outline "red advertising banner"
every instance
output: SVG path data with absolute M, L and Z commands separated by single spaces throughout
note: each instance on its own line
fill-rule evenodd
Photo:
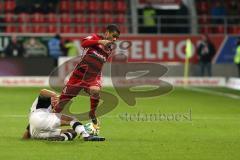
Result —
M 192 43 L 192 56 L 190 59 L 190 63 L 196 63 L 198 59 L 196 51 L 198 45 L 201 39 L 201 36 L 173 35 L 174 36 L 166 35 L 138 35 L 134 36 L 131 35 L 127 36 L 122 36 L 116 47 L 115 54 L 123 54 L 127 56 L 129 62 L 185 62 L 185 55 L 186 39 L 190 39 Z M 213 43 L 217 52 L 224 41 L 224 36 L 217 35 L 215 36 L 209 36 L 210 39 Z M 81 38 L 76 37 L 72 39 L 78 40 Z
M 184 62 L 185 58 L 185 52 L 186 40 L 189 39 L 191 40 L 193 46 L 192 49 L 193 54 L 190 60 L 191 63 L 196 63 L 198 59 L 196 49 L 201 39 L 201 36 L 189 35 L 163 35 L 160 34 L 156 35 L 122 35 L 120 39 L 116 44 L 115 54 L 123 54 L 127 56 L 129 62 Z M 224 41 L 225 36 L 219 35 L 212 36 L 208 36 L 213 43 L 216 49 L 216 55 L 220 51 L 225 42 Z M 79 53 L 82 53 L 82 49 L 80 44 L 80 40 L 84 37 L 80 36 L 70 36 L 64 37 L 63 35 L 63 41 L 70 39 L 75 41 L 75 44 L 79 50 Z M 0 49 L 4 49 L 7 43 L 2 43 L 4 42 L 8 42 L 10 37 L 1 36 L 0 41 L 3 45 L 0 45 Z M 46 41 L 41 41 L 47 48 L 47 41 L 52 37 L 42 36 L 38 36 L 37 39 Z M 23 39 L 25 37 L 17 37 Z

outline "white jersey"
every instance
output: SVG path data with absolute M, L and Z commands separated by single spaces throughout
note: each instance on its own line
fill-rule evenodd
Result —
M 60 125 L 61 125 L 60 114 L 52 112 L 51 99 L 52 98 L 39 96 L 34 101 L 30 110 L 31 111 L 29 115 L 30 133 L 32 138 L 46 138 L 55 136 L 59 136 L 61 132 Z

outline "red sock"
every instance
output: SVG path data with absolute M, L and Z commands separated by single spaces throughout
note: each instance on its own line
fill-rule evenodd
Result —
M 98 98 L 91 96 L 90 99 L 91 104 L 90 113 L 89 114 L 90 118 L 95 119 L 96 117 L 95 112 L 99 103 L 99 98 Z

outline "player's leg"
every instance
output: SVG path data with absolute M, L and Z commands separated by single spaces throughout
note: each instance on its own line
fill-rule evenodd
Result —
M 102 89 L 98 86 L 90 86 L 90 110 L 89 115 L 92 120 L 93 123 L 96 124 L 97 124 L 97 122 L 96 113 L 95 113 L 100 100 L 100 89 Z
M 77 77 L 71 76 L 67 84 L 62 91 L 60 96 L 59 99 L 59 103 L 55 108 L 55 112 L 60 113 L 67 104 L 68 106 L 70 102 L 73 97 L 76 97 L 81 90 L 82 89 L 81 85 L 77 85 L 80 83 L 79 79 L 75 78 Z
M 105 139 L 104 137 L 94 136 L 90 136 L 85 129 L 83 125 L 83 124 L 73 117 L 67 115 L 63 115 L 62 113 L 61 118 L 61 126 L 66 126 L 70 125 L 77 134 L 82 136 L 83 137 L 85 141 L 104 141 Z
M 61 130 L 60 133 L 54 133 L 53 130 L 49 131 L 41 131 L 40 136 L 41 138 L 40 139 L 52 141 L 70 141 L 74 139 L 77 135 L 77 133 L 71 129 L 67 129 L 65 130 Z
M 41 136 L 43 136 L 47 137 L 48 140 L 68 141 L 74 140 L 73 139 L 76 137 L 77 133 L 71 130 L 64 130 L 60 129 L 60 126 L 62 126 L 62 114 L 56 113 L 48 113 L 45 124 L 45 128 L 42 129 L 42 131 L 46 131 L 45 134 L 43 132 Z M 70 120 L 70 117 L 69 118 Z
M 88 137 L 89 137 L 89 135 L 86 131 L 82 123 L 81 123 L 76 119 L 72 117 L 67 115 L 61 114 L 61 126 L 71 126 L 74 131 L 79 135 L 82 135 L 83 138 Z
M 30 124 L 33 124 L 31 123 L 33 120 L 34 124 L 33 138 L 38 139 L 44 139 L 54 141 L 67 141 L 72 140 L 76 137 L 77 133 L 75 131 L 71 130 L 62 130 L 61 131 L 60 126 L 64 126 L 69 125 L 71 124 L 69 123 L 75 119 L 71 117 L 57 113 L 39 112 L 40 113 L 35 113 L 31 118 Z M 85 136 L 89 136 L 88 134 Z
M 36 110 L 36 111 L 31 113 L 29 117 L 30 131 L 31 138 L 36 139 L 47 139 L 53 137 L 57 140 L 63 140 L 63 137 L 61 137 L 61 129 L 56 129 L 55 127 L 60 125 L 60 122 L 56 119 L 60 119 L 58 117 L 54 116 L 50 113 L 43 110 Z
M 62 131 L 59 126 L 64 126 L 69 125 L 79 134 L 81 134 L 84 138 L 84 140 L 91 141 L 102 141 L 106 138 L 89 136 L 89 135 L 85 130 L 84 126 L 77 120 L 75 118 L 57 113 L 53 113 L 45 112 L 41 110 L 34 112 L 30 115 L 29 119 L 30 127 L 30 133 L 32 138 L 39 139 L 43 139 L 59 141 L 73 140 L 76 137 L 75 132 L 66 131 Z
M 74 139 L 77 135 L 77 134 L 74 130 L 70 129 L 65 129 L 67 130 L 61 130 L 61 135 L 60 136 L 65 138 L 62 140 L 66 141 L 70 141 Z
M 93 123 L 93 125 L 95 129 L 99 129 L 99 122 L 96 116 L 96 110 L 100 100 L 100 93 L 102 81 L 102 77 L 101 74 L 99 75 L 95 78 L 95 80 L 90 83 L 85 91 L 87 91 L 87 92 L 90 96 L 90 109 L 89 116 L 91 119 Z
M 65 130 L 57 129 L 54 129 L 50 130 L 38 130 L 34 131 L 37 132 L 37 135 L 32 138 L 37 139 L 44 140 L 55 141 L 70 141 L 74 139 L 77 135 L 77 133 L 72 130 Z
M 69 79 L 66 85 L 62 91 L 62 92 L 59 99 L 59 104 L 55 109 L 55 110 L 57 113 L 61 112 L 66 105 L 68 105 L 72 98 L 77 96 L 81 90 L 85 87 L 86 84 L 84 80 L 85 74 L 87 70 L 87 66 L 85 65 L 79 65 L 81 64 L 77 65 Z

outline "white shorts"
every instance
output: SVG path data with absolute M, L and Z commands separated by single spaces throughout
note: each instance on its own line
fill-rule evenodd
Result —
M 59 136 L 61 133 L 61 129 L 59 128 L 61 124 L 61 114 L 55 113 L 51 113 L 46 109 L 37 109 L 37 110 L 29 114 L 30 133 L 32 138 L 37 138 L 41 139 L 42 138 L 46 138 L 50 137 Z

